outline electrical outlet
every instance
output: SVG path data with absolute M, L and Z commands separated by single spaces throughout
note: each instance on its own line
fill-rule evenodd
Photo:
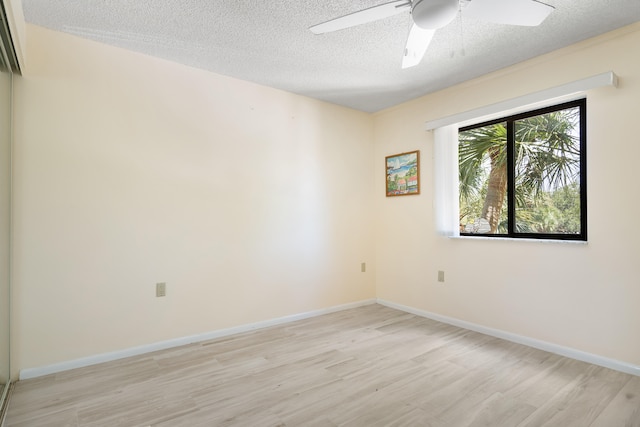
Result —
M 362 273 L 366 272 L 366 263 L 362 262 L 361 265 L 361 272 L 364 272 Z
M 166 283 L 162 282 L 163 283 L 157 283 L 156 286 L 156 297 L 162 297 L 166 296 Z
M 438 271 L 438 282 L 443 282 L 445 281 L 444 274 L 445 274 L 444 271 Z

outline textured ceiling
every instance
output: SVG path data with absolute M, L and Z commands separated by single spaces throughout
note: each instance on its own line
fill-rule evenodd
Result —
M 462 11 L 452 23 L 437 32 L 421 64 L 409 69 L 401 70 L 402 55 L 411 20 L 409 13 L 329 34 L 315 35 L 308 30 L 310 26 L 338 16 L 383 3 L 388 0 L 130 0 L 22 0 L 26 19 L 30 23 L 223 74 L 369 112 L 374 112 L 632 23 L 640 21 L 640 0 L 544 0 L 556 9 L 540 27 L 520 27 L 487 23 L 465 18 L 463 0 Z

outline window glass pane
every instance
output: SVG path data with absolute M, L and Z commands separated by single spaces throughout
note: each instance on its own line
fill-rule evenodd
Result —
M 578 106 L 515 121 L 515 233 L 573 234 L 580 234 L 580 228 L 580 112 Z
M 581 173 L 584 169 L 584 130 L 586 100 L 582 99 L 505 118 L 500 122 L 488 122 L 471 127 L 462 128 L 459 133 L 460 232 L 464 234 L 479 234 L 526 238 L 586 240 L 586 179 Z
M 502 234 L 507 233 L 507 202 L 506 198 L 507 186 L 507 136 L 506 123 L 498 123 L 459 132 L 459 163 L 460 185 L 460 232 L 465 233 L 492 234 Z

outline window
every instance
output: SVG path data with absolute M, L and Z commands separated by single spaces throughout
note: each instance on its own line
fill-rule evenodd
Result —
M 470 236 L 476 235 L 521 238 L 530 238 L 572 240 L 586 240 L 586 101 L 582 99 L 567 103 L 461 128 L 458 134 L 458 145 L 460 224 L 460 234 Z

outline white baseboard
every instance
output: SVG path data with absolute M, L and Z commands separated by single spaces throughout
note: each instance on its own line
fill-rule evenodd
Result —
M 488 327 L 458 319 L 445 316 L 392 302 L 382 299 L 376 299 L 379 304 L 430 319 L 455 326 L 506 340 L 570 358 L 634 375 L 640 376 L 640 366 L 574 349 L 497 329 Z
M 484 326 L 458 319 L 445 316 L 396 303 L 382 299 L 370 299 L 292 315 L 210 332 L 178 338 L 73 360 L 41 367 L 29 368 L 20 371 L 19 379 L 24 380 L 73 369 L 121 359 L 198 342 L 201 342 L 236 334 L 292 322 L 322 315 L 376 303 L 416 315 L 517 343 L 596 365 L 635 375 L 640 377 L 640 366 L 543 341 Z
M 176 347 L 193 343 L 206 341 L 235 334 L 246 332 L 295 321 L 376 303 L 375 298 L 311 311 L 239 326 L 190 336 L 182 337 L 164 341 L 82 358 L 41 367 L 29 368 L 20 370 L 19 379 L 24 380 L 64 371 L 88 366 L 152 352 Z

